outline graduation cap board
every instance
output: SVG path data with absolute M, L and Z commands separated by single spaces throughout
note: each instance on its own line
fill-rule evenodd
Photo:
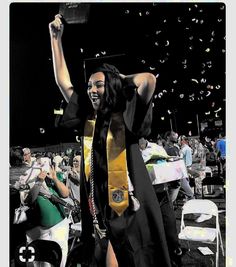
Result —
M 90 4 L 88 3 L 69 2 L 68 2 L 66 3 L 60 3 L 59 8 L 59 15 L 60 13 L 63 17 L 66 23 L 71 24 L 84 24 L 88 22 L 88 20 L 90 12 Z

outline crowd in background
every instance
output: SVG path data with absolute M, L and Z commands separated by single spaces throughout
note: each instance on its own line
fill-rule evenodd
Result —
M 58 198 L 62 197 L 71 207 L 80 202 L 80 151 L 71 149 L 65 151 L 51 152 L 40 152 L 33 149 L 18 147 L 10 147 L 10 184 L 12 188 L 20 190 L 21 180 L 27 179 L 29 170 L 33 167 L 40 169 L 35 176 L 34 185 L 29 186 L 28 195 L 24 198 L 25 204 L 32 205 L 35 201 L 39 207 L 37 210 L 39 216 L 34 217 L 39 221 L 30 229 L 24 228 L 25 232 L 17 241 L 16 237 L 19 236 L 19 225 L 12 225 L 11 233 L 14 237 L 11 238 L 11 260 L 15 258 L 15 248 L 22 242 L 31 242 L 38 239 L 55 241 L 59 244 L 62 251 L 62 259 L 61 266 L 65 266 L 66 259 L 69 251 L 68 242 L 72 224 L 80 223 L 80 219 L 74 220 L 71 216 L 70 209 L 61 202 L 51 204 L 50 196 L 55 194 Z M 143 159 L 155 150 L 165 158 L 165 155 L 183 158 L 188 172 L 188 177 L 177 181 L 170 182 L 166 184 L 156 184 L 152 181 L 153 186 L 160 204 L 163 214 L 165 230 L 167 237 L 168 247 L 174 246 L 174 250 L 170 250 L 170 254 L 174 251 L 177 258 L 182 256 L 182 251 L 178 241 L 174 212 L 174 207 L 176 200 L 182 198 L 185 202 L 190 199 L 202 197 L 202 180 L 206 177 L 207 167 L 225 181 L 226 159 L 226 142 L 224 132 L 214 139 L 207 137 L 202 138 L 181 136 L 172 131 L 168 131 L 164 136 L 158 135 L 156 140 L 140 140 L 140 151 L 143 155 Z M 43 203 L 45 196 L 40 190 L 37 189 L 37 184 L 44 185 L 50 194 L 47 204 Z M 19 201 L 13 198 L 10 204 L 11 209 L 15 209 Z M 200 222 L 210 219 L 201 215 L 195 221 Z M 60 232 L 64 229 L 64 236 L 58 238 L 58 228 Z M 204 187 L 204 194 L 212 194 L 207 187 Z M 11 211 L 10 221 L 13 217 L 13 211 Z M 22 195 L 19 200 L 22 202 Z M 49 214 L 53 215 L 51 219 Z M 177 266 L 181 266 L 180 262 Z M 79 213 L 77 217 L 80 218 Z M 37 229 L 37 231 L 31 229 Z

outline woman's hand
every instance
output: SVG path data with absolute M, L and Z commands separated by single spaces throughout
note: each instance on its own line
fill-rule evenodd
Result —
M 57 178 L 56 171 L 54 166 L 51 166 L 50 168 L 50 172 L 48 176 L 49 178 L 55 181 Z
M 63 33 L 64 27 L 64 26 L 61 19 L 62 19 L 62 16 L 60 14 L 56 14 L 58 15 L 55 15 L 55 19 L 50 23 L 49 24 L 49 30 L 51 37 L 55 38 L 57 39 L 58 37 L 61 38 Z

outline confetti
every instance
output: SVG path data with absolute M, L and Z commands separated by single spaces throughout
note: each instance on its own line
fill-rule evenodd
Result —
M 196 79 L 192 79 L 190 80 L 196 83 L 198 83 L 198 80 Z
M 206 96 L 207 98 L 210 94 L 211 96 L 211 92 L 209 91 L 207 91 Z
M 181 99 L 184 98 L 184 94 L 180 94 L 179 96 Z
M 80 52 L 83 53 L 84 52 L 83 48 L 80 48 Z
M 213 112 L 217 112 L 216 113 L 222 110 L 222 108 L 220 106 L 218 109 Z
M 208 48 L 204 51 L 206 52 L 210 52 L 210 48 Z
M 220 85 L 216 85 L 216 87 L 215 87 L 217 90 L 221 88 L 221 86 Z
M 103 55 L 106 55 L 106 51 L 101 51 L 102 56 Z

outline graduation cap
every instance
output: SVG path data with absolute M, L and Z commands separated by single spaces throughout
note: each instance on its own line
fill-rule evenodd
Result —
M 62 15 L 65 22 L 69 24 L 84 24 L 88 22 L 88 20 L 90 12 L 90 4 L 88 3 L 66 2 L 68 3 L 60 3 L 59 8 L 59 14 L 61 14 Z

